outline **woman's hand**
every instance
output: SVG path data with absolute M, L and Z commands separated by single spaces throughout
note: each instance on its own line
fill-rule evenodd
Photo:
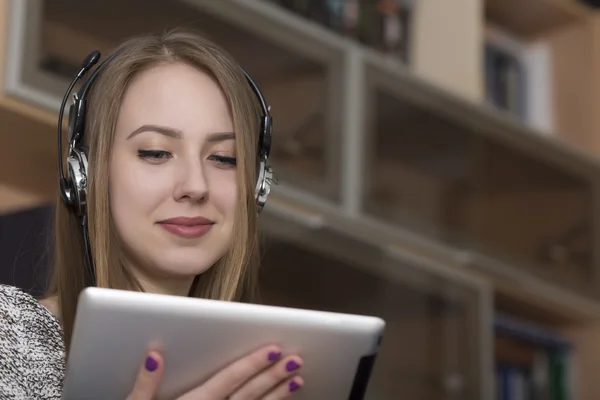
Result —
M 275 400 L 287 398 L 302 387 L 304 381 L 297 374 L 302 365 L 302 360 L 297 356 L 287 356 L 282 358 L 280 349 L 274 346 L 269 346 L 260 349 L 234 362 L 216 374 L 200 386 L 181 396 L 176 400 L 221 400 L 225 399 L 236 400 Z M 165 366 L 161 355 L 156 352 L 150 352 L 140 369 L 132 391 L 126 400 L 149 400 L 153 399 L 161 381 Z

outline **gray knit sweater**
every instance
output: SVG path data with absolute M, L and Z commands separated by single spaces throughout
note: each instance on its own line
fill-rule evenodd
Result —
M 61 398 L 62 386 L 65 370 L 64 354 L 65 350 L 61 326 L 56 318 L 42 305 L 35 298 L 19 289 L 11 286 L 0 285 L 0 399 L 26 399 L 57 400 Z

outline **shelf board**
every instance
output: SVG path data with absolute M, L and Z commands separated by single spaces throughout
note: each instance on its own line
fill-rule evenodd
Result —
M 41 112 L 36 113 L 36 109 L 28 107 L 15 101 L 7 102 L 5 97 L 0 97 L 0 119 L 3 133 L 0 137 L 0 156 L 7 168 L 0 169 L 0 214 L 11 211 L 36 206 L 43 203 L 49 203 L 54 200 L 57 188 L 56 147 L 56 128 L 48 122 Z
M 530 38 L 542 35 L 547 32 L 585 19 L 591 16 L 593 11 L 590 7 L 576 0 L 486 0 L 485 13 L 487 19 L 501 26 L 505 29 L 518 36 Z

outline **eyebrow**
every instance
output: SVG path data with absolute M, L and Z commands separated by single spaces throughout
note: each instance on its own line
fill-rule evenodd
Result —
M 126 140 L 128 140 L 137 135 L 143 132 L 154 132 L 173 138 L 181 138 L 182 132 L 176 129 L 168 127 L 156 125 L 142 125 L 131 133 L 129 135 Z
M 229 140 L 234 140 L 235 136 L 234 132 L 216 132 L 208 135 L 206 139 L 207 142 L 219 142 Z
M 142 125 L 131 133 L 128 135 L 127 140 L 143 132 L 155 132 L 171 138 L 181 139 L 182 135 L 182 131 L 169 127 L 157 125 Z M 227 140 L 232 140 L 236 138 L 234 132 L 215 132 L 207 135 L 206 142 L 219 142 Z

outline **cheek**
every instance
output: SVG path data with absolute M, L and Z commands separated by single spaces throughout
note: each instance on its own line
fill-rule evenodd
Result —
M 161 181 L 159 177 L 155 176 L 147 176 L 141 170 L 131 163 L 116 163 L 123 167 L 119 167 L 112 168 L 109 184 L 111 208 L 118 220 L 126 220 L 131 223 L 135 215 L 151 212 L 160 202 L 161 196 Z
M 210 191 L 210 196 L 212 197 L 215 208 L 217 208 L 222 215 L 229 219 L 233 219 L 237 203 L 237 199 L 238 189 L 234 173 L 233 176 L 226 179 L 221 179 L 215 184 L 213 186 Z

